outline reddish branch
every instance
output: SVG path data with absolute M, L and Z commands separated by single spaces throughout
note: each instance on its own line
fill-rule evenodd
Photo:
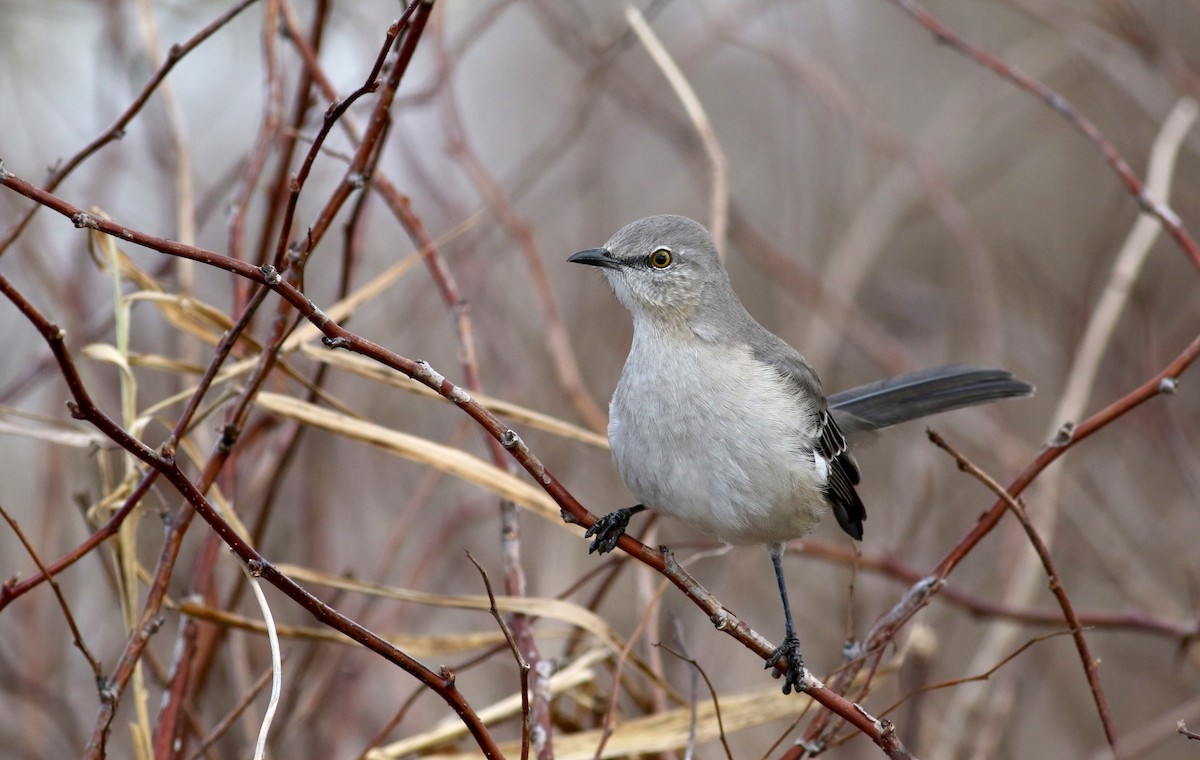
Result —
M 42 188 L 52 193 L 64 179 L 82 163 L 107 144 L 124 137 L 126 127 L 141 110 L 157 88 L 165 79 L 168 73 L 188 54 L 257 0 L 242 0 L 210 23 L 186 41 L 171 46 L 164 62 L 143 87 L 142 91 L 108 129 L 51 173 L 43 183 Z M 34 205 L 0 242 L 0 256 L 4 253 L 21 234 L 40 207 Z
M 1133 610 L 1128 611 L 1088 610 L 1076 612 L 1080 625 L 1085 628 L 1116 630 L 1124 630 L 1177 639 L 1182 647 L 1200 636 L 1200 620 L 1183 620 L 1167 618 Z M 846 547 L 809 539 L 792 545 L 791 549 L 804 555 L 880 574 L 888 578 L 913 584 L 923 581 L 927 575 L 897 558 L 890 556 L 856 552 Z M 948 585 L 943 585 L 938 594 L 943 600 L 981 617 L 1000 618 L 1030 625 L 1045 626 L 1060 626 L 1065 622 L 1061 611 L 1016 608 L 992 602 Z
M 344 634 L 397 665 L 437 692 L 458 715 L 470 731 L 487 757 L 500 757 L 499 752 L 486 728 L 456 687 L 452 672 L 435 673 L 381 637 L 342 615 L 278 570 L 240 537 L 176 464 L 173 451 L 167 446 L 156 452 L 127 432 L 95 405 L 85 387 L 64 344 L 62 331 L 48 320 L 4 278 L 0 275 L 0 290 L 38 330 L 58 361 L 63 377 L 74 400 L 70 407 L 73 415 L 88 422 L 117 444 L 160 473 L 171 483 L 191 507 L 170 530 L 160 557 L 160 567 L 174 562 L 183 533 L 193 514 L 199 514 L 251 571 L 267 580 L 309 612 L 320 622 Z M 166 575 L 157 571 L 147 594 L 147 603 L 135 634 L 140 644 L 135 653 L 122 657 L 109 680 L 112 685 L 120 675 L 127 680 L 141 651 L 161 621 L 156 611 L 166 590 Z M 259 274 L 254 280 L 289 294 L 289 301 L 313 318 L 322 313 L 301 294 L 287 286 L 270 267 L 259 268 L 207 251 L 203 259 L 211 256 L 231 266 L 242 265 Z M 107 721 L 102 721 L 90 746 L 89 756 L 99 757 L 111 720 L 111 709 Z M 16 179 L 5 172 L 0 178 L 7 186 Z M 108 705 L 115 705 L 115 695 L 110 695 Z M 130 232 L 128 239 L 137 242 L 137 235 Z M 25 189 L 41 192 L 26 183 Z M 326 319 L 326 331 L 334 325 Z M 349 335 L 337 327 L 343 338 Z
M 71 219 L 76 226 L 91 228 L 160 252 L 196 261 L 266 285 L 290 303 L 323 333 L 326 346 L 351 350 L 398 371 L 430 387 L 462 409 L 502 445 L 563 509 L 564 518 L 585 526 L 594 524 L 596 517 L 586 510 L 528 449 L 519 436 L 485 408 L 472 400 L 470 395 L 424 362 L 410 360 L 342 328 L 270 265 L 260 267 L 205 249 L 130 229 L 109 220 L 96 217 L 6 172 L 0 172 L 1 184 Z M 435 690 L 455 708 L 479 742 L 491 741 L 470 708 L 453 687 L 453 678 L 427 680 L 429 671 L 353 621 L 344 618 L 273 567 L 240 539 L 177 468 L 160 462 L 155 454 L 116 426 L 96 426 L 120 445 L 159 469 L 240 558 L 254 565 L 267 581 L 277 586 L 322 622 L 346 634 L 409 671 Z M 775 647 L 724 606 L 676 563 L 671 553 L 652 550 L 626 534 L 617 545 L 632 556 L 663 574 L 701 608 L 716 626 L 765 659 Z M 807 690 L 808 695 L 869 736 L 892 757 L 908 757 L 890 723 L 878 721 L 834 691 L 818 684 Z
M 422 222 L 413 210 L 410 200 L 384 176 L 371 172 L 369 176 L 371 183 L 423 255 L 423 259 L 444 303 L 453 316 L 466 386 L 471 392 L 483 392 L 468 304 L 462 296 L 455 279 Z M 512 615 L 512 628 L 524 656 L 531 668 L 534 694 L 534 717 L 542 737 L 539 748 L 539 757 L 552 757 L 550 709 L 541 656 L 532 629 L 532 621 L 522 615 Z M 524 596 L 526 592 L 525 576 L 520 557 L 519 528 L 516 505 L 506 501 L 501 503 L 501 556 L 505 566 L 505 591 L 512 596 Z M 293 18 L 285 15 L 294 42 L 306 65 L 306 71 L 319 85 L 330 100 L 336 100 L 334 88 L 313 50 L 299 34 Z M 489 452 L 495 465 L 504 469 L 510 461 L 494 437 L 487 437 Z M 341 124 L 352 143 L 361 146 L 363 141 L 350 119 L 340 119 Z M 328 115 L 323 129 L 309 154 L 310 159 L 315 156 L 318 146 L 333 122 Z
M 1101 132 L 1098 127 L 1060 93 L 987 52 L 967 42 L 915 0 L 890 0 L 933 34 L 938 41 L 952 48 L 1041 100 L 1082 134 L 1099 152 L 1137 202 L 1143 212 L 1155 217 L 1197 268 L 1200 269 L 1200 246 L 1183 225 L 1177 213 L 1163 201 L 1149 197 L 1145 185 L 1112 143 Z
M 253 400 L 277 366 L 280 348 L 297 321 L 286 301 L 280 301 L 268 341 L 237 402 L 227 411 L 221 442 L 215 455 L 218 462 L 214 475 L 223 469 L 224 464 L 234 453 L 234 447 L 244 428 Z M 375 65 L 368 76 L 366 84 L 341 107 L 335 107 L 327 117 L 327 126 L 362 94 L 372 91 L 378 86 L 377 77 L 387 55 L 402 29 L 406 31 L 397 62 L 388 79 L 384 95 L 376 106 L 376 112 L 390 104 L 388 93 L 394 93 L 412 55 L 429 11 L 428 5 L 413 3 L 401 19 L 390 26 Z M 302 283 L 306 255 L 315 248 L 328 226 L 315 233 L 310 231 L 303 249 L 304 253 L 293 261 L 284 256 L 292 220 L 291 211 L 308 175 L 306 165 L 300 178 L 290 183 L 291 201 L 280 236 L 278 255 L 280 265 L 286 268 L 294 282 Z M 218 557 L 219 541 L 211 534 L 196 562 L 196 568 L 192 575 L 196 582 L 194 592 L 206 596 L 212 593 L 212 572 Z M 204 682 L 221 636 L 219 630 L 215 635 L 205 638 L 196 650 L 196 683 Z M 344 181 L 322 211 L 332 219 L 350 194 L 338 192 L 349 185 Z M 371 134 L 372 140 L 359 151 L 353 164 L 369 166 L 370 154 L 382 138 L 382 131 Z M 327 127 L 309 155 L 314 157 L 328 131 Z M 201 492 L 206 492 L 209 482 L 201 485 Z M 378 123 L 384 123 L 387 118 L 377 118 Z
M 1196 267 L 1200 268 L 1200 248 L 1172 209 L 1164 203 L 1149 197 L 1144 184 L 1108 139 L 1062 95 L 986 52 L 969 44 L 914 0 L 891 0 L 946 44 L 1043 101 L 1084 135 L 1101 154 L 1145 213 L 1155 217 Z M 945 580 L 957 566 L 1001 520 L 1008 508 L 1005 500 L 999 499 L 965 536 L 947 553 L 930 574 L 918 581 L 870 633 L 861 648 L 863 656 L 831 678 L 830 687 L 839 690 L 846 688 L 868 661 L 875 663 L 887 645 L 914 614 L 925 607 L 944 586 Z M 1052 462 L 1076 444 L 1136 407 L 1162 393 L 1173 393 L 1179 377 L 1200 355 L 1199 336 L 1161 372 L 1138 388 L 1076 426 L 1069 423 L 1006 490 L 1014 499 Z M 829 716 L 821 714 L 808 729 L 807 738 L 812 739 L 823 731 Z
M 322 330 L 330 348 L 345 348 L 374 359 L 428 385 L 459 406 L 508 451 L 562 507 L 567 518 L 587 526 L 595 520 L 531 454 L 517 435 L 428 365 L 401 357 L 334 324 L 296 285 L 281 279 L 278 266 L 257 266 L 196 247 L 137 232 L 95 217 L 1 170 L 0 183 L 72 219 L 77 227 L 89 227 L 164 253 L 208 264 L 269 287 Z M 433 674 L 319 601 L 274 569 L 229 529 L 196 488 L 176 466 L 168 448 L 161 454 L 150 450 L 122 430 L 90 402 L 56 328 L 36 311 L 6 280 L 0 279 L 0 288 L 41 332 L 57 358 L 80 415 L 170 480 L 193 508 L 236 553 L 317 617 L 407 669 L 453 704 L 460 699 L 450 674 Z M 1200 250 L 1170 208 L 1146 196 L 1143 184 L 1100 132 L 1057 93 L 965 43 L 911 0 L 893 0 L 943 41 L 1037 96 L 1066 118 L 1096 146 L 1146 212 L 1156 216 L 1193 262 L 1200 266 Z M 1200 356 L 1200 337 L 1153 379 L 1063 434 L 1039 454 L 1006 491 L 1014 498 L 1049 464 L 1085 438 L 1156 395 L 1173 391 L 1177 379 Z M 898 629 L 943 587 L 945 579 L 1002 518 L 1009 505 L 1002 498 L 926 577 L 917 583 L 864 644 L 864 651 L 876 658 Z M 627 552 L 667 576 L 723 629 L 763 657 L 773 648 L 681 570 L 669 553 L 652 551 L 626 535 L 619 544 Z M 873 719 L 832 690 L 818 686 L 809 691 L 813 697 L 870 736 L 894 757 L 905 754 L 889 725 Z M 313 228 L 318 240 L 359 178 L 351 168 Z M 491 740 L 481 725 L 472 722 L 470 708 L 463 700 L 460 713 L 486 752 Z M 146 619 L 134 636 L 148 639 L 156 621 Z M 28 215 L 0 245 L 1 253 L 22 231 Z M 848 668 L 829 685 L 847 684 L 857 669 Z M 14 596 L 15 586 L 0 590 L 0 607 Z M 112 128 L 96 147 L 118 137 L 123 126 Z M 369 167 L 370 151 L 360 151 L 358 168 Z M 368 130 L 382 134 L 385 123 L 373 118 Z M 406 199 L 395 193 L 391 206 L 407 209 Z M 173 48 L 161 76 L 177 59 L 179 49 Z M 151 593 L 160 595 L 157 572 Z M 129 118 L 140 108 L 145 98 L 130 109 Z M 59 170 L 65 175 L 78 161 Z M 169 539 L 159 566 L 164 566 Z M 48 188 L 62 180 L 51 178 Z
M 1003 490 L 1000 484 L 951 446 L 930 428 L 927 433 L 931 441 L 954 458 L 960 470 L 972 475 L 986 486 L 1005 504 L 1024 529 L 1048 576 L 1050 589 L 1057 599 L 1077 648 L 1099 715 L 1110 748 L 1115 748 L 1116 737 L 1106 699 L 1099 678 L 1096 662 L 1084 637 L 1082 625 L 1067 594 L 1047 546 L 1027 515 L 1024 506 Z

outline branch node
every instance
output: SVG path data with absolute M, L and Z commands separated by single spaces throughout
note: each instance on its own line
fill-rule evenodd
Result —
M 506 429 L 502 434 L 500 438 L 500 442 L 504 448 L 510 450 L 520 445 L 522 441 L 519 435 L 514 431 L 510 429 Z
M 304 252 L 299 241 L 294 241 L 287 246 L 286 263 L 286 267 L 290 269 L 299 265 L 304 261 Z M 311 241 L 312 230 L 309 227 L 306 237 Z
M 79 404 L 72 400 L 68 400 L 66 404 L 69 412 L 73 418 L 81 420 L 86 420 L 87 418 Z
M 76 228 L 87 228 L 96 229 L 98 225 L 96 219 L 90 214 L 81 211 L 76 213 L 71 216 L 71 221 Z
M 469 393 L 461 387 L 456 386 L 449 395 L 449 398 L 457 404 L 467 404 L 471 402 L 471 397 Z M 510 431 L 506 431 L 506 433 L 512 433 L 511 429 Z
M 256 578 L 261 576 L 265 566 L 264 562 L 255 558 L 247 560 L 247 568 L 250 575 Z
M 326 347 L 331 349 L 348 348 L 350 344 L 348 339 L 344 337 L 330 337 L 326 336 L 321 340 Z
M 1174 394 L 1178 388 L 1178 378 L 1169 376 L 1161 379 L 1158 385 L 1158 391 L 1163 394 Z
M 842 652 L 843 662 L 851 662 L 866 654 L 864 649 L 862 640 L 858 639 L 848 639 L 843 643 Z
M 231 451 L 240 433 L 238 426 L 231 424 L 221 425 L 220 432 L 220 436 L 217 444 L 218 452 L 224 455 L 228 455 Z
M 440 392 L 442 384 L 445 382 L 445 377 L 434 369 L 426 360 L 418 360 L 416 363 L 417 368 L 411 377 L 417 380 Z
M 97 690 L 99 698 L 102 703 L 109 704 L 115 703 L 119 696 L 118 691 L 113 688 L 113 684 L 108 677 L 101 675 L 97 675 L 96 680 Z
M 1076 427 L 1074 422 L 1065 422 L 1059 429 L 1055 436 L 1050 442 L 1050 446 L 1057 448 L 1062 448 L 1068 446 L 1073 439 Z
M 258 268 L 264 279 L 264 284 L 273 287 L 279 284 L 281 278 L 278 272 L 274 266 L 270 264 L 265 264 Z
M 452 670 L 447 666 L 443 665 L 440 670 L 440 673 L 443 680 L 443 686 L 448 689 L 455 687 L 456 676 Z
M 175 451 L 170 441 L 166 441 L 160 445 L 157 453 L 158 459 L 164 466 L 173 467 L 175 464 Z

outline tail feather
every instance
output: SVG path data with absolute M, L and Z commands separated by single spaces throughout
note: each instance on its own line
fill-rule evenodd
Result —
M 1008 371 L 960 365 L 949 365 L 900 375 L 831 395 L 828 399 L 830 408 L 846 432 L 878 429 L 938 413 L 1000 399 L 1031 395 L 1035 389 L 1032 385 L 1016 379 Z

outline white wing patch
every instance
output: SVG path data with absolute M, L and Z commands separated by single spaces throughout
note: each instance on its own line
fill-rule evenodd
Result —
M 812 452 L 817 476 L 821 485 L 823 486 L 828 483 L 830 472 L 830 463 L 828 459 L 819 452 L 815 451 Z

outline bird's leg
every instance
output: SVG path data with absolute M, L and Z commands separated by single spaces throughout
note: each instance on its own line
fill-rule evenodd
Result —
M 773 564 L 785 616 L 785 636 L 779 647 L 773 651 L 766 661 L 765 668 L 773 668 L 781 657 L 785 658 L 787 667 L 782 688 L 783 694 L 790 694 L 792 690 L 802 691 L 806 673 L 803 663 L 798 639 L 795 633 L 792 616 L 783 573 L 782 562 L 784 547 L 782 543 L 775 543 L 768 546 Z M 776 678 L 780 677 L 781 673 L 776 668 L 771 675 Z
M 589 553 L 606 553 L 612 551 L 616 546 L 619 539 L 624 533 L 632 516 L 647 509 L 644 505 L 638 504 L 633 506 L 618 509 L 599 518 L 585 533 L 585 537 L 596 537 L 589 549 Z

